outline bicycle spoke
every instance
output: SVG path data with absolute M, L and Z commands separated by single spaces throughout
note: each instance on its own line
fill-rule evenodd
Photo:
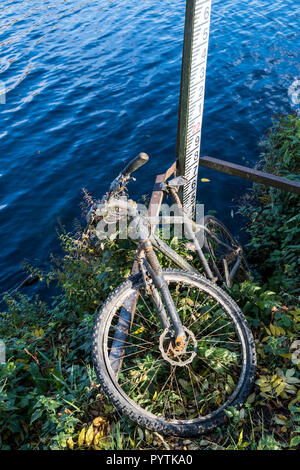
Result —
M 143 295 L 140 296 L 143 301 L 144 304 L 150 314 L 151 317 L 152 315 L 152 313 L 144 299 Z M 140 316 L 148 323 L 148 322 L 156 327 L 157 327 L 157 325 L 144 317 L 139 311 Z
M 191 374 L 190 369 L 190 367 L 188 367 L 188 370 L 191 383 L 194 397 L 197 409 L 198 415 L 199 417 L 200 413 L 198 405 L 198 401 L 197 401 L 195 392 L 193 383 Z
M 185 404 L 182 398 L 182 396 L 180 392 L 179 385 L 178 387 L 178 382 L 176 376 L 174 377 L 175 379 L 176 385 L 178 392 L 179 395 L 181 399 L 184 412 L 185 416 L 186 417 L 187 417 L 185 408 Z
M 191 328 L 191 326 L 195 324 L 196 322 L 201 320 L 201 318 L 202 318 L 206 315 L 210 313 L 217 305 L 218 307 L 218 304 L 216 304 L 207 311 L 204 313 L 197 319 L 190 324 L 189 325 L 188 327 Z
M 135 320 L 129 324 L 129 332 L 125 331 L 119 342 L 122 358 L 118 379 L 118 386 L 134 401 L 146 410 L 168 421 L 195 419 L 215 410 L 225 401 L 238 378 L 242 360 L 239 340 L 233 324 L 223 306 L 210 294 L 189 284 L 168 281 L 168 285 L 180 318 L 187 331 L 186 350 L 180 354 L 173 349 L 172 339 L 160 339 L 163 332 L 158 317 L 155 324 L 157 313 L 150 294 L 144 293 L 138 296 Z M 112 349 L 116 332 L 121 331 L 119 326 L 121 306 L 114 316 L 114 322 L 111 323 L 107 339 L 110 343 L 108 351 Z M 192 361 L 188 362 L 190 354 L 194 354 Z
M 231 322 L 228 322 L 227 324 L 213 331 L 212 333 L 214 333 L 220 330 L 221 330 L 231 324 Z M 200 341 L 208 337 L 210 337 L 210 334 L 209 334 L 205 336 L 200 338 Z
M 136 339 L 140 339 L 143 343 L 151 344 L 152 345 L 153 343 L 149 341 L 142 339 L 144 338 L 138 337 L 136 337 L 138 336 L 131 333 L 127 332 L 129 333 L 126 333 L 126 335 L 132 337 Z M 119 329 L 118 328 L 118 326 L 111 326 L 111 328 Z
M 119 340 L 119 339 L 117 340 L 119 343 L 128 344 L 128 346 L 123 346 L 123 350 L 124 349 L 131 347 L 139 347 L 140 349 L 153 351 L 155 350 L 151 349 L 148 347 L 143 346 L 139 344 L 133 343 L 131 343 L 127 341 Z M 116 338 L 109 336 L 108 337 L 108 338 L 113 340 Z M 108 349 L 110 350 L 113 348 L 111 347 Z

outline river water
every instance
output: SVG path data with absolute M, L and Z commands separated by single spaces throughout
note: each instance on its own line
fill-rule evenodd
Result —
M 185 6 L 185 0 L 87 0 L 2 0 L 0 8 L 0 92 L 6 89 L 6 103 L 0 95 L 0 293 L 23 279 L 21 263 L 25 259 L 38 264 L 47 263 L 49 253 L 58 251 L 56 228 L 61 224 L 72 231 L 74 218 L 80 218 L 81 188 L 85 188 L 95 196 L 100 196 L 126 160 L 141 151 L 146 151 L 151 157 L 150 163 L 139 171 L 137 184 L 131 184 L 131 194 L 137 197 L 151 192 L 155 174 L 162 172 L 174 161 Z M 260 152 L 258 144 L 276 114 L 297 111 L 299 107 L 299 45 L 296 35 L 299 24 L 299 3 L 295 0 L 213 0 L 201 153 L 237 163 L 255 166 Z M 206 211 L 212 210 L 238 234 L 240 220 L 235 215 L 236 202 L 250 185 L 245 181 L 200 168 L 200 177 L 210 179 L 211 183 L 199 183 L 198 199 L 205 204 Z

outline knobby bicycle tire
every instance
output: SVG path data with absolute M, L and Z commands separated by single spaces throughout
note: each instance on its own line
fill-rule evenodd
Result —
M 131 277 L 113 291 L 102 307 L 96 318 L 93 333 L 92 351 L 95 370 L 102 389 L 122 415 L 126 415 L 141 426 L 165 435 L 182 436 L 195 436 L 210 431 L 225 421 L 225 411 L 228 406 L 241 406 L 246 400 L 249 394 L 254 380 L 256 365 L 256 357 L 253 336 L 245 318 L 236 303 L 220 288 L 210 281 L 200 275 L 180 270 L 166 269 L 164 273 L 165 278 L 169 284 L 175 283 L 190 286 L 208 295 L 223 308 L 239 336 L 243 356 L 242 363 L 242 369 L 237 386 L 223 405 L 205 416 L 198 416 L 193 420 L 174 419 L 166 419 L 143 408 L 125 393 L 118 382 L 118 378 L 113 374 L 107 349 L 109 327 L 112 323 L 117 306 L 122 306 L 125 299 L 134 292 L 141 292 L 143 288 L 142 278 L 139 274 Z M 157 340 L 153 334 L 153 344 Z

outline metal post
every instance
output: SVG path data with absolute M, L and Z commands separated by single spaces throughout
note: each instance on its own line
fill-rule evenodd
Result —
M 183 53 L 180 98 L 178 128 L 177 137 L 176 154 L 177 174 L 185 176 L 188 180 L 180 196 L 186 213 L 191 217 L 194 216 L 196 200 L 198 169 L 200 153 L 201 135 L 207 59 L 209 35 L 211 6 L 211 0 L 187 0 Z

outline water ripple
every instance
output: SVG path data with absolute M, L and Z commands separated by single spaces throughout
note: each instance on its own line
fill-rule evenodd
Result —
M 6 105 L 0 104 L 0 196 L 1 290 L 8 287 L 20 269 L 23 258 L 37 258 L 45 262 L 49 251 L 57 249 L 55 227 L 59 218 L 70 230 L 74 216 L 78 217 L 82 186 L 98 196 L 107 189 L 107 184 L 125 160 L 142 150 L 151 154 L 151 162 L 138 174 L 139 182 L 131 187 L 134 196 L 150 193 L 155 173 L 160 172 L 173 161 L 175 148 L 185 1 L 162 0 L 132 0 L 101 2 L 97 0 L 2 0 L 0 11 L 0 81 L 5 84 L 7 92 Z M 257 143 L 269 125 L 274 113 L 299 111 L 299 49 L 296 38 L 298 23 L 298 5 L 294 0 L 213 0 L 212 21 L 208 65 L 202 153 L 241 163 L 255 164 L 259 151 Z M 233 178 L 201 169 L 200 174 L 211 179 L 212 183 L 199 190 L 199 196 L 209 209 L 217 210 L 222 219 L 237 231 L 237 222 L 230 217 L 231 206 L 250 184 Z

